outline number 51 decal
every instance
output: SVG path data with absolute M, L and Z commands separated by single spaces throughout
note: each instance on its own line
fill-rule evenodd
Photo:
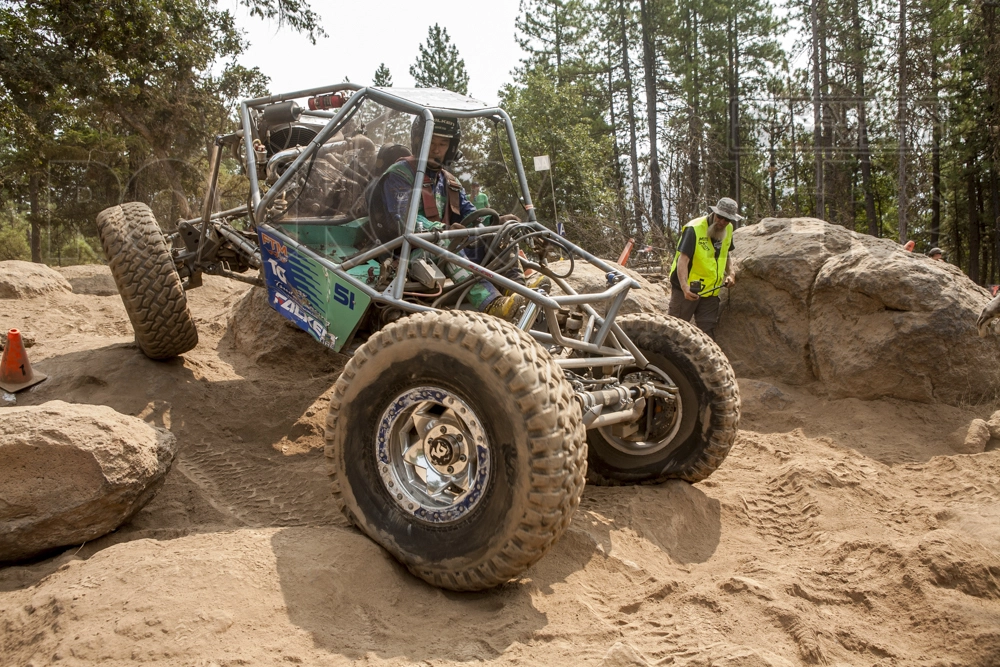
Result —
M 336 302 L 346 306 L 353 310 L 355 303 L 355 296 L 354 292 L 339 284 L 334 284 L 334 299 Z

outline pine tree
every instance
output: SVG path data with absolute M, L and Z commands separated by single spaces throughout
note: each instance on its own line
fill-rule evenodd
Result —
M 417 87 L 438 87 L 462 94 L 468 94 L 468 76 L 463 59 L 459 57 L 458 50 L 452 43 L 446 29 L 436 24 L 428 29 L 428 37 L 425 45 L 420 45 L 418 58 L 409 69 L 409 73 L 414 77 Z
M 590 28 L 587 17 L 587 7 L 579 0 L 521 0 L 519 16 L 515 24 L 518 32 L 516 39 L 521 47 L 528 55 L 524 62 L 527 68 L 538 66 L 553 74 L 556 85 L 575 80 L 578 74 L 587 67 L 584 51 L 586 38 Z
M 379 65 L 374 76 L 372 85 L 378 87 L 392 87 L 393 83 L 391 74 L 384 62 Z

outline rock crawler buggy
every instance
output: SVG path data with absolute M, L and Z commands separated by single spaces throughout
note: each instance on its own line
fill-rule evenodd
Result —
M 740 404 L 734 373 L 718 346 L 690 324 L 665 316 L 617 315 L 628 293 L 640 285 L 622 272 L 537 223 L 511 122 L 504 110 L 440 89 L 366 88 L 342 84 L 242 102 L 240 130 L 215 141 L 202 217 L 182 222 L 166 236 L 145 204 L 128 203 L 105 210 L 97 219 L 102 243 L 143 353 L 154 359 L 167 359 L 193 349 L 198 339 L 184 291 L 199 286 L 204 272 L 266 287 L 271 306 L 322 344 L 338 351 L 356 348 L 336 383 L 327 419 L 326 448 L 334 497 L 348 519 L 428 583 L 456 590 L 485 589 L 519 576 L 548 550 L 568 526 L 586 480 L 600 484 L 657 483 L 668 479 L 703 480 L 719 466 L 735 440 Z M 432 133 L 424 132 L 404 234 L 385 244 L 374 239 L 367 228 L 365 189 L 377 178 L 386 146 L 408 146 L 412 117 L 453 117 L 482 133 L 491 131 L 513 166 L 528 221 L 429 231 L 417 210 Z M 478 277 L 528 300 L 514 324 L 469 310 L 464 297 Z M 251 186 L 247 206 L 214 213 L 220 161 L 228 151 L 242 163 Z M 546 261 L 553 252 L 597 266 L 607 279 L 601 293 L 579 294 Z M 535 291 L 503 276 L 522 251 L 522 266 L 548 275 L 559 290 Z M 471 242 L 490 248 L 482 265 L 473 264 L 457 251 Z M 294 102 L 309 97 L 308 111 Z

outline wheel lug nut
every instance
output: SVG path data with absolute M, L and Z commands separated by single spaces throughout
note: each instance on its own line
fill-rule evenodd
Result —
M 443 434 L 447 433 L 447 427 L 443 425 L 439 428 L 441 428 L 441 433 Z
M 459 458 L 460 461 L 462 462 L 466 462 L 467 460 L 467 456 L 464 454 L 462 454 Z
M 447 471 L 449 473 L 453 473 L 454 471 L 454 467 L 452 466 L 448 466 Z
M 462 442 L 463 441 L 463 437 L 461 434 L 457 434 L 455 437 L 458 442 Z

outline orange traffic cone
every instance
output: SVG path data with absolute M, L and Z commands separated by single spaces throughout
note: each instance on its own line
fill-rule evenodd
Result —
M 8 333 L 6 345 L 0 358 L 0 388 L 13 393 L 37 384 L 47 378 L 45 374 L 33 372 L 30 365 L 20 333 L 17 329 L 11 329 Z

